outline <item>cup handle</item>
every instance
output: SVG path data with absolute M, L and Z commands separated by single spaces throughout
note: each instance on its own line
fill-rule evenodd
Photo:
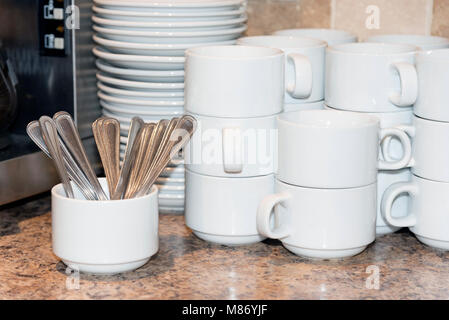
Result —
M 230 128 L 222 128 L 222 145 L 223 161 L 224 171 L 228 173 L 238 173 L 242 172 L 243 168 L 242 153 L 242 140 L 241 129 L 237 127 Z
M 383 147 L 382 141 L 387 137 L 397 137 L 400 141 L 404 150 L 402 159 L 395 161 L 378 160 L 378 170 L 396 170 L 401 169 L 407 167 L 410 162 L 412 157 L 412 153 L 411 140 L 405 131 L 398 128 L 398 127 L 389 128 L 381 129 L 380 134 L 381 147 Z M 382 149 L 384 159 L 393 159 L 389 154 L 388 148 L 384 148 L 386 150 Z
M 258 208 L 257 213 L 257 228 L 259 233 L 266 237 L 274 239 L 281 239 L 289 236 L 289 231 L 287 225 L 282 224 L 278 227 L 274 229 L 271 229 L 270 224 L 270 220 L 271 214 L 276 205 L 290 198 L 291 196 L 288 192 L 282 192 L 284 193 L 273 194 L 268 196 L 263 199 Z
M 301 54 L 296 53 L 292 53 L 287 55 L 287 59 L 293 63 L 294 71 L 294 76 L 295 82 L 291 84 L 287 84 L 287 92 L 294 98 L 300 98 L 304 99 L 310 97 L 312 89 L 313 77 L 312 65 L 309 59 L 305 56 Z
M 389 97 L 390 101 L 397 106 L 401 107 L 405 107 L 413 105 L 416 102 L 418 93 L 418 79 L 416 70 L 415 66 L 407 62 L 398 62 L 391 65 L 397 71 L 399 75 L 401 86 L 401 93 L 392 93 Z
M 409 214 L 405 217 L 397 218 L 392 217 L 391 213 L 393 204 L 397 197 L 401 194 L 406 193 L 410 196 L 415 196 L 418 192 L 418 187 L 415 183 L 411 182 L 399 182 L 392 185 L 386 189 L 382 197 L 381 206 L 381 213 L 384 218 L 387 222 L 389 224 L 396 227 L 412 227 L 416 225 L 416 218 L 413 213 Z
M 387 136 L 386 138 L 381 141 L 381 150 L 383 158 L 387 161 L 394 161 L 394 160 L 389 153 L 389 149 L 391 141 L 391 136 Z M 412 139 L 415 135 L 415 127 L 411 125 L 404 124 L 402 125 L 398 125 L 394 127 L 396 128 L 403 131 Z M 413 166 L 413 154 L 407 166 L 409 167 Z

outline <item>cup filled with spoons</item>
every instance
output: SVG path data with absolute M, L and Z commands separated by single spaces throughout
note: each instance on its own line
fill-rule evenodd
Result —
M 30 122 L 27 127 L 27 134 L 45 154 L 52 159 L 61 182 L 52 188 L 52 239 L 53 251 L 67 266 L 76 271 L 99 274 L 112 274 L 134 270 L 145 264 L 159 249 L 158 231 L 158 190 L 154 183 L 167 165 L 189 141 L 196 128 L 196 120 L 190 114 L 168 120 L 164 119 L 154 123 L 145 123 L 139 116 L 132 119 L 123 161 L 120 163 L 120 124 L 115 118 L 101 117 L 92 124 L 92 129 L 106 178 L 98 178 L 90 164 L 72 117 L 67 112 L 58 112 L 53 117 L 43 116 L 38 120 Z

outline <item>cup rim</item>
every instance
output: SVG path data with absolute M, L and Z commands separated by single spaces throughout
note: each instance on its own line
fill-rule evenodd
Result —
M 128 199 L 112 200 L 97 200 L 79 199 L 71 198 L 62 195 L 59 191 L 64 189 L 61 182 L 52 187 L 51 192 L 51 197 L 63 201 L 69 201 L 73 203 L 82 204 L 97 204 L 101 205 L 122 202 L 129 202 L 146 200 L 155 196 L 158 192 L 157 186 L 153 184 L 151 188 L 151 192 L 148 194 L 141 197 Z M 99 180 L 107 179 L 105 177 L 99 177 Z
M 339 39 L 357 39 L 357 36 L 345 30 L 340 29 L 324 28 L 288 28 L 290 29 L 285 29 L 279 30 L 274 33 L 277 35 L 287 35 L 287 33 L 292 32 L 303 32 L 301 31 L 308 32 L 327 33 L 328 36 L 339 36 Z M 315 38 L 309 34 L 308 37 L 310 37 Z M 297 36 L 292 33 L 291 36 Z
M 305 36 L 274 35 L 259 35 L 255 36 L 250 36 L 242 37 L 237 40 L 237 44 L 240 45 L 249 46 L 266 47 L 282 49 L 300 49 L 317 48 L 326 47 L 327 43 L 322 40 Z M 274 43 L 269 42 L 276 42 L 279 41 L 286 41 L 278 46 Z M 255 41 L 255 43 L 251 43 L 251 41 Z M 256 41 L 260 39 L 260 42 Z
M 357 112 L 349 112 L 337 110 L 328 110 L 304 110 L 285 113 L 278 115 L 277 120 L 280 123 L 284 123 L 285 125 L 292 126 L 303 129 L 318 129 L 322 130 L 329 129 L 327 130 L 340 129 L 351 129 L 364 128 L 374 126 L 380 126 L 380 119 L 374 116 Z M 311 121 L 306 122 L 296 118 L 301 114 L 311 116 Z M 330 117 L 339 121 L 343 120 L 344 123 L 331 124 L 323 122 L 327 119 L 332 120 Z
M 429 50 L 425 51 L 421 51 L 417 53 L 417 59 L 422 59 L 440 61 L 448 61 L 449 59 L 449 48 L 440 48 L 442 49 Z
M 408 110 L 401 110 L 394 112 L 390 112 L 386 111 L 382 112 L 375 112 L 357 111 L 349 110 L 351 111 L 346 111 L 342 109 L 340 109 L 334 108 L 326 104 L 324 104 L 324 108 L 325 110 L 338 111 L 353 112 L 365 114 L 371 116 L 375 116 L 379 117 L 380 116 L 384 116 L 384 115 L 393 117 L 397 115 L 399 116 L 406 115 L 414 116 L 413 108 L 409 108 Z
M 202 118 L 207 120 L 228 121 L 258 121 L 258 119 L 263 120 L 274 118 L 280 114 L 280 113 L 275 114 L 267 115 L 252 117 L 230 117 L 214 116 L 197 113 L 188 110 L 184 110 L 186 114 L 191 115 L 197 118 Z
M 404 41 L 404 45 L 408 41 L 415 46 L 435 44 L 442 44 L 446 43 L 449 44 L 449 39 L 445 37 L 431 35 L 409 34 L 384 34 L 372 36 L 366 39 L 365 42 L 378 42 L 389 43 L 388 40 L 394 40 L 395 38 L 400 41 Z M 394 42 L 398 44 L 402 44 L 403 43 Z
M 413 114 L 413 120 L 421 121 L 426 123 L 430 123 L 433 126 L 449 126 L 449 122 L 445 121 L 437 120 L 433 120 L 425 118 L 416 114 Z
M 202 59 L 215 60 L 245 61 L 250 60 L 262 60 L 281 57 L 284 56 L 284 52 L 280 49 L 267 47 L 259 47 L 243 45 L 223 45 L 221 46 L 203 46 L 191 48 L 187 49 L 185 53 L 186 57 L 192 56 L 193 57 L 197 57 Z M 215 54 L 208 54 L 208 52 L 219 52 L 223 53 L 225 49 L 226 50 L 250 50 L 254 51 L 258 50 L 259 52 L 263 51 L 266 53 L 262 55 L 238 56 L 229 56 L 221 54 L 219 55 Z
M 340 44 L 328 47 L 326 50 L 331 53 L 338 54 L 360 56 L 394 56 L 408 54 L 414 54 L 420 51 L 419 47 L 413 45 L 405 44 L 388 43 L 378 42 L 359 42 L 357 43 L 348 43 Z M 365 47 L 380 48 L 389 48 L 394 49 L 392 48 L 400 49 L 399 51 L 391 52 L 376 52 L 360 51 L 358 52 L 344 49 L 351 49 L 351 47 L 361 48 Z

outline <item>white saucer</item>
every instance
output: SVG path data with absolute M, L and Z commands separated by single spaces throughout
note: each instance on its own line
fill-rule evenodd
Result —
M 163 177 L 159 177 L 155 182 L 161 185 L 167 184 L 174 185 L 184 185 L 185 183 L 185 178 L 175 178 Z
M 112 96 L 133 98 L 134 97 L 138 98 L 145 97 L 150 99 L 159 100 L 163 99 L 164 100 L 183 101 L 184 97 L 184 91 L 149 91 L 144 89 L 138 88 L 133 88 L 132 90 L 123 88 L 118 88 L 111 86 L 99 81 L 97 82 L 97 86 L 101 91 L 106 92 Z
M 123 10 L 119 8 L 109 9 L 99 7 L 94 5 L 91 9 L 100 17 L 111 19 L 121 19 L 131 21 L 149 21 L 151 17 L 151 21 L 172 21 L 193 20 L 197 21 L 206 20 L 218 20 L 224 17 L 232 18 L 233 17 L 237 17 L 245 13 L 246 9 L 245 7 L 240 7 L 236 9 L 223 11 L 208 11 L 204 12 L 200 11 L 196 11 L 186 12 L 173 10 L 171 11 L 156 11 L 156 9 L 149 11 L 142 11 L 138 9 L 134 10 Z
M 159 189 L 160 193 L 167 194 L 180 194 L 178 193 L 184 194 L 185 188 L 185 186 L 183 185 L 167 185 L 155 183 Z
M 124 117 L 122 115 L 113 113 L 106 110 L 102 110 L 102 114 L 107 117 L 117 118 L 116 119 L 120 121 L 121 131 L 121 135 L 123 136 L 127 136 L 129 128 L 129 122 L 121 121 L 119 119 Z M 141 118 L 147 123 L 157 122 L 158 121 L 162 119 L 166 119 L 171 117 L 168 116 L 158 116 L 160 115 L 152 116 L 145 116 L 145 117 L 138 115 Z M 137 115 L 132 115 L 135 116 Z
M 159 202 L 159 206 L 168 207 L 183 207 L 185 201 L 184 194 L 172 194 L 174 195 L 166 194 L 159 194 L 158 196 Z
M 163 214 L 180 214 L 184 213 L 184 205 L 180 205 L 179 207 L 171 207 L 159 206 L 159 212 Z
M 108 76 L 101 72 L 97 72 L 96 78 L 101 81 L 106 83 L 111 84 L 122 87 L 134 88 L 138 88 L 154 90 L 168 90 L 179 91 L 184 89 L 184 83 L 180 83 L 174 82 L 175 83 L 167 82 L 162 83 L 152 82 L 138 81 L 134 81 L 119 79 L 112 77 Z
M 185 57 L 161 56 L 131 55 L 121 54 L 117 54 L 109 52 L 105 49 L 100 47 L 96 47 L 92 49 L 94 55 L 105 60 L 114 65 L 123 67 L 128 68 L 147 69 L 156 70 L 183 70 L 184 67 Z
M 184 70 L 161 70 L 157 71 L 123 68 L 116 67 L 104 61 L 97 59 L 96 62 L 97 69 L 108 73 L 121 78 L 125 80 L 140 81 L 155 82 L 184 82 Z
M 166 22 L 156 21 L 131 21 L 127 19 L 126 20 L 110 19 L 102 18 L 95 15 L 92 16 L 92 21 L 98 25 L 121 30 L 152 31 L 169 31 L 177 28 L 181 28 L 185 31 L 195 31 L 221 29 L 243 24 L 247 21 L 247 15 L 245 13 L 239 17 L 231 19 L 225 18 L 218 20 L 194 21 L 170 21 Z
M 184 56 L 185 50 L 192 47 L 196 47 L 204 45 L 204 43 L 192 43 L 170 44 L 155 44 L 137 43 L 105 39 L 99 36 L 94 35 L 93 40 L 98 44 L 106 48 L 112 52 L 123 54 L 144 55 L 152 55 L 159 56 L 157 55 L 170 56 Z M 224 41 L 208 43 L 208 45 L 231 45 L 235 44 L 236 40 L 230 40 L 228 41 Z
M 111 115 L 111 117 L 114 117 L 122 123 L 126 124 L 128 127 L 130 124 L 130 120 L 135 116 L 140 116 L 143 120 L 147 122 L 151 122 L 157 117 L 160 119 L 168 118 L 169 119 L 173 117 L 182 115 L 184 112 L 183 107 L 147 107 L 149 108 L 142 107 L 132 108 L 125 105 L 116 104 L 107 102 L 103 100 L 100 100 L 100 104 L 104 109 L 104 111 L 108 111 Z
M 136 43 L 191 43 L 204 43 L 222 41 L 238 39 L 247 29 L 246 25 L 233 28 L 224 29 L 209 31 L 204 31 L 190 32 L 185 30 L 165 32 L 143 31 L 134 31 L 106 28 L 95 25 L 93 25 L 93 29 L 100 34 L 104 38 L 112 40 L 133 42 Z
M 131 8 L 137 8 L 141 9 L 146 8 L 152 8 L 149 10 L 154 10 L 154 8 L 179 9 L 213 9 L 219 7 L 225 8 L 242 5 L 246 0 L 175 0 L 177 1 L 169 0 L 146 1 L 126 0 L 94 0 L 95 4 L 103 6 L 107 8 L 123 7 L 124 9 Z
M 156 100 L 143 97 L 139 99 L 123 98 L 119 97 L 115 97 L 102 92 L 103 91 L 98 91 L 97 95 L 101 99 L 111 103 L 127 105 L 131 107 L 138 108 L 135 110 L 141 110 L 137 106 L 154 107 L 158 107 L 158 106 L 167 108 L 179 108 L 179 107 L 183 108 L 184 104 L 183 100 L 179 101 L 165 100 Z M 165 109 L 170 110 L 172 109 Z

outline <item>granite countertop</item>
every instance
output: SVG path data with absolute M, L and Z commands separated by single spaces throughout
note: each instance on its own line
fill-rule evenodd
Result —
M 51 251 L 51 231 L 50 198 L 46 196 L 17 204 L 0 207 L 0 299 L 445 299 L 449 298 L 449 254 L 429 248 L 419 243 L 413 235 L 406 231 L 381 237 L 363 253 L 348 259 L 336 261 L 313 261 L 298 257 L 290 253 L 277 241 L 269 240 L 255 245 L 232 248 L 207 243 L 195 237 L 185 225 L 183 215 L 160 215 L 160 250 L 148 263 L 136 271 L 112 276 L 97 276 L 81 274 L 79 280 L 65 273 L 66 267 Z M 377 269 L 379 273 L 378 290 L 374 278 Z

